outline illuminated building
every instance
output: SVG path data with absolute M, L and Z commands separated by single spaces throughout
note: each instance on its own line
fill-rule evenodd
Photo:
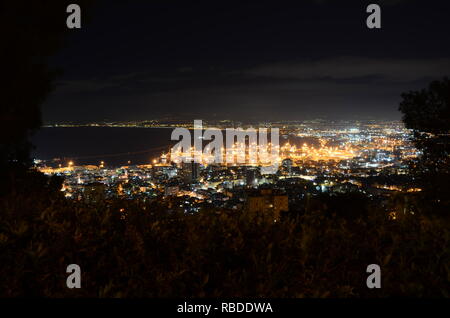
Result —
M 263 189 L 257 192 L 249 194 L 247 198 L 247 202 L 245 208 L 246 212 L 251 213 L 273 213 L 275 221 L 278 220 L 280 216 L 280 212 L 289 210 L 288 199 L 287 194 L 283 193 L 279 193 L 270 189 Z
M 189 161 L 191 162 L 183 162 L 182 165 L 182 175 L 185 182 L 191 184 L 197 182 L 199 178 L 200 172 L 200 164 L 194 161 Z

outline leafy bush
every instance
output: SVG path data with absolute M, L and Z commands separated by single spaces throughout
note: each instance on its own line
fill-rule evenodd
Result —
M 154 203 L 123 200 L 93 203 L 68 201 L 61 197 L 31 194 L 14 194 L 0 201 L 0 296 L 91 297 L 222 297 L 226 296 L 253 297 L 375 297 L 396 296 L 449 297 L 449 230 L 446 221 L 414 215 L 390 221 L 380 209 L 368 204 L 364 216 L 356 217 L 323 212 L 323 207 L 317 206 L 304 213 L 285 218 L 275 223 L 270 215 L 250 215 L 239 212 L 204 210 L 192 216 L 168 211 L 164 202 Z M 380 264 L 382 272 L 382 289 L 368 289 L 366 285 L 366 266 L 373 263 Z M 66 266 L 73 263 L 80 265 L 82 273 L 82 289 L 68 289 L 66 285 Z M 328 201 L 327 212 L 333 210 L 333 203 Z

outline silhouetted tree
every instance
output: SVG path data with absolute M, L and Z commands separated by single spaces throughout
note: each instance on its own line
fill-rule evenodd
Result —
M 2 41 L 2 46 L 0 50 L 0 59 L 2 63 L 1 77 L 0 110 L 0 194 L 14 186 L 28 173 L 28 169 L 31 163 L 30 157 L 31 145 L 29 138 L 41 125 L 41 114 L 40 107 L 52 89 L 52 84 L 58 72 L 48 66 L 48 57 L 52 55 L 62 46 L 64 37 L 69 30 L 66 25 L 67 14 L 66 7 L 72 2 L 67 0 L 57 1 L 16 1 L 11 0 L 0 2 L 0 33 Z M 81 5 L 88 4 L 89 0 L 85 0 L 76 2 Z
M 423 153 L 414 167 L 413 171 L 431 203 L 439 203 L 440 206 L 448 206 L 448 200 L 450 192 L 450 83 L 450 79 L 447 77 L 439 81 L 434 81 L 429 84 L 428 88 L 417 91 L 413 91 L 402 94 L 403 101 L 400 104 L 399 110 L 403 113 L 403 120 L 407 128 L 413 129 L 413 140 L 416 147 Z

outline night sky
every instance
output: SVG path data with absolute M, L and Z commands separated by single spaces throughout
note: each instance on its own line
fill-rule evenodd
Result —
M 372 2 L 358 1 L 239 1 L 103 1 L 99 0 L 90 14 L 90 22 L 82 18 L 82 30 L 71 30 L 66 47 L 50 61 L 65 72 L 56 82 L 56 88 L 44 105 L 43 114 L 45 123 L 69 121 L 129 120 L 156 119 L 169 116 L 188 119 L 297 120 L 316 118 L 345 119 L 398 119 L 402 116 L 397 110 L 401 92 L 425 87 L 430 80 L 450 74 L 450 1 L 371 1 L 381 6 L 382 29 L 368 29 L 366 25 L 366 6 Z

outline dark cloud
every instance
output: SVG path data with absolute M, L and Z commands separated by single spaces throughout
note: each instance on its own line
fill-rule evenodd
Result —
M 369 30 L 365 25 L 367 1 L 307 1 L 285 2 L 263 1 L 226 1 L 190 2 L 173 0 L 156 2 L 121 2 L 99 1 L 98 10 L 92 17 L 92 23 L 73 33 L 69 41 L 70 45 L 52 61 L 66 71 L 44 108 L 44 120 L 48 122 L 71 120 L 89 121 L 108 118 L 118 120 L 159 118 L 164 115 L 209 117 L 216 116 L 240 118 L 280 118 L 291 119 L 318 116 L 340 117 L 351 116 L 369 116 L 399 118 L 397 107 L 402 92 L 423 87 L 431 80 L 450 74 L 450 55 L 448 2 L 406 1 L 374 1 L 382 6 L 382 30 Z
M 430 59 L 386 59 L 359 57 L 333 57 L 333 58 L 295 62 L 289 61 L 260 66 L 245 71 L 244 73 L 256 76 L 262 76 L 276 78 L 301 79 L 303 80 L 324 78 L 335 79 L 368 78 L 366 77 L 380 78 L 391 81 L 412 81 L 428 77 L 431 78 L 438 78 L 447 75 L 450 68 L 450 58 Z

